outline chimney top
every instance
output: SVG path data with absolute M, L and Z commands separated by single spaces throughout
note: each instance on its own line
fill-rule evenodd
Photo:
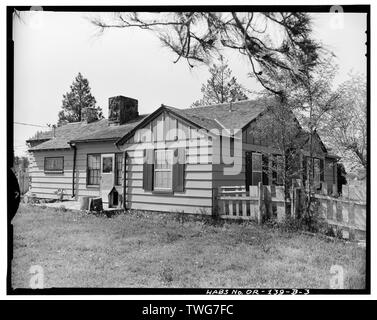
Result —
M 110 97 L 109 100 L 109 114 L 108 118 L 109 122 L 109 125 L 121 125 L 138 117 L 139 116 L 138 109 L 138 100 L 131 98 L 119 95 L 120 96 Z

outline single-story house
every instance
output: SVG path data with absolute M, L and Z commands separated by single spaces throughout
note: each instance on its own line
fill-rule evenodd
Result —
M 102 197 L 104 203 L 129 209 L 135 209 L 210 214 L 213 207 L 213 190 L 221 186 L 257 185 L 260 180 L 264 184 L 281 184 L 279 165 L 272 166 L 279 162 L 279 151 L 270 147 L 267 139 L 257 139 L 253 132 L 256 122 L 261 121 L 267 109 L 266 100 L 250 100 L 186 109 L 180 109 L 163 105 L 149 115 L 139 115 L 138 100 L 122 96 L 109 98 L 109 119 L 94 120 L 90 109 L 83 110 L 81 122 L 70 123 L 57 127 L 50 131 L 41 133 L 28 141 L 30 158 L 31 193 L 38 198 L 55 198 L 58 190 L 63 191 L 65 199 L 78 199 L 83 196 Z M 313 179 L 331 185 L 336 184 L 336 157 L 329 154 L 318 136 L 318 149 L 312 162 L 316 169 Z M 309 154 L 304 147 L 298 165 L 304 167 Z M 266 164 L 271 166 L 272 170 L 264 170 Z M 305 180 L 305 174 L 301 173 L 299 177 Z M 228 161 L 238 162 L 237 166 Z

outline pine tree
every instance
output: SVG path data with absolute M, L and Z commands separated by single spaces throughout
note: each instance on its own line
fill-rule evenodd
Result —
M 74 122 L 81 121 L 81 110 L 87 107 L 94 108 L 96 112 L 97 120 L 103 118 L 102 110 L 100 106 L 96 106 L 96 100 L 91 93 L 91 88 L 90 88 L 88 80 L 82 76 L 83 75 L 79 72 L 74 81 L 70 87 L 70 91 L 63 95 L 62 108 L 58 115 L 58 126 L 68 122 Z
M 205 84 L 202 85 L 201 91 L 203 95 L 202 99 L 198 100 L 192 104 L 192 107 L 195 107 L 207 105 L 234 102 L 240 100 L 245 100 L 249 98 L 245 95 L 246 89 L 242 85 L 238 83 L 236 78 L 232 76 L 232 72 L 227 63 L 221 55 L 219 64 L 215 64 L 209 69 L 210 77 Z

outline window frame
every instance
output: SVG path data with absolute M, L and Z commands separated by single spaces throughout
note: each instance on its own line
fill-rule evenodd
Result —
M 153 177 L 153 191 L 160 192 L 173 192 L 173 170 L 174 154 L 174 150 L 170 149 L 155 149 L 154 152 L 154 156 Z M 172 162 L 171 161 L 170 167 L 169 169 L 163 168 L 157 168 L 157 152 L 162 152 L 163 150 L 165 153 L 170 153 Z M 156 173 L 159 172 L 170 172 L 171 180 L 170 178 L 171 183 L 170 187 L 166 188 L 162 187 L 156 187 L 156 183 L 157 179 L 156 178 Z M 166 160 L 166 156 L 165 154 L 165 158 Z
M 115 153 L 114 158 L 114 182 L 115 186 L 121 186 L 122 184 L 121 180 L 119 185 L 118 182 L 119 178 L 122 179 L 123 174 L 123 162 L 124 154 L 122 153 Z M 118 157 L 121 157 L 120 168 L 118 168 Z
M 263 162 L 262 158 L 263 154 L 259 152 L 252 152 L 251 157 L 251 167 L 252 171 L 251 180 L 251 185 L 259 185 L 257 184 L 259 183 L 255 184 L 254 181 L 254 173 L 258 173 L 260 174 L 260 178 L 259 182 L 262 182 L 263 184 Z M 258 155 L 260 158 L 260 170 L 254 170 L 254 155 Z
M 86 174 L 87 172 L 86 181 L 86 185 L 90 187 L 99 187 L 100 183 L 100 179 L 102 168 L 101 157 L 101 153 L 91 153 L 87 154 L 87 167 Z M 99 158 L 99 169 L 90 169 L 89 166 L 89 157 L 92 156 L 98 156 Z M 91 170 L 97 170 L 99 171 L 98 178 L 98 184 L 90 183 L 90 176 L 89 171 Z
M 44 173 L 48 173 L 52 174 L 57 173 L 64 173 L 64 156 L 58 156 L 54 157 L 44 157 Z M 62 169 L 46 169 L 46 161 L 49 159 L 62 159 Z

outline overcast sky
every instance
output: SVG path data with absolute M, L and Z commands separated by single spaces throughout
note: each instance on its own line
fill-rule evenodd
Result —
M 24 14 L 24 22 L 14 20 L 15 72 L 15 98 L 14 121 L 44 126 L 48 123 L 56 123 L 58 111 L 61 107 L 62 95 L 67 92 L 76 75 L 80 72 L 88 79 L 94 96 L 107 118 L 108 110 L 108 98 L 117 94 L 139 99 L 139 114 L 151 113 L 163 103 L 180 108 L 187 108 L 194 101 L 200 98 L 201 85 L 208 77 L 208 70 L 205 66 L 191 69 L 184 60 L 174 65 L 175 55 L 166 48 L 162 48 L 160 42 L 151 32 L 137 29 L 112 29 L 97 37 L 97 29 L 88 22 L 89 13 L 64 13 L 38 12 L 38 15 Z M 336 54 L 339 71 L 335 85 L 347 79 L 347 74 L 352 71 L 366 73 L 365 42 L 366 18 L 365 14 L 344 14 L 343 27 L 331 20 L 331 14 L 313 14 L 313 22 L 314 36 Z M 234 74 L 243 85 L 250 89 L 259 89 L 258 85 L 246 75 L 250 71 L 246 60 L 237 53 L 228 51 L 226 55 Z M 20 155 L 26 150 L 25 141 L 37 131 L 48 129 L 14 124 L 14 143 L 16 155 Z

